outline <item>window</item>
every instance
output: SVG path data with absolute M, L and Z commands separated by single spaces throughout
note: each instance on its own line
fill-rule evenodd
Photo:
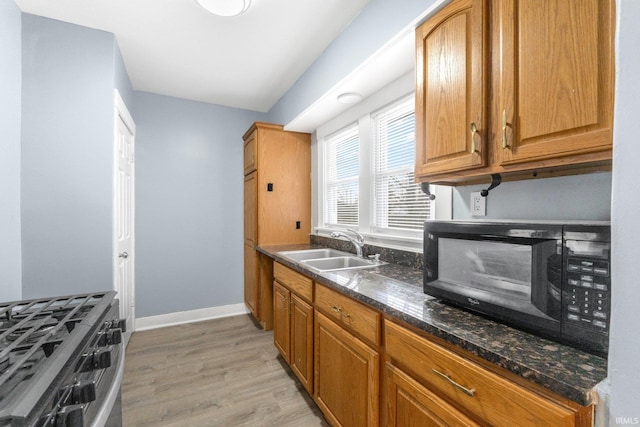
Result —
M 358 125 L 354 124 L 328 137 L 325 141 L 325 200 L 324 223 L 331 225 L 358 226 L 359 220 L 359 167 L 360 145 L 358 129 Z
M 321 235 L 328 235 L 337 229 L 352 228 L 363 234 L 368 243 L 420 252 L 422 248 L 423 222 L 428 219 L 451 219 L 452 201 L 452 188 L 445 186 L 431 186 L 431 192 L 437 196 L 435 200 L 429 200 L 414 181 L 415 145 L 415 110 L 413 93 L 415 84 L 413 73 L 407 75 L 384 88 L 320 126 L 316 130 L 317 143 L 315 176 L 317 192 L 314 231 Z
M 431 203 L 414 179 L 415 147 L 415 126 L 414 97 L 409 97 L 373 114 L 371 118 L 373 149 L 373 165 L 372 170 L 373 190 L 372 229 L 378 231 L 388 229 L 411 230 L 422 230 L 424 221 L 430 217 Z

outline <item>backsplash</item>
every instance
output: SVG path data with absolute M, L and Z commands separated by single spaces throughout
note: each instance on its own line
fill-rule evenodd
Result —
M 423 255 L 419 253 L 366 244 L 364 245 L 364 254 L 369 255 L 380 254 L 380 260 L 390 263 L 397 264 L 421 270 L 423 269 Z M 354 245 L 349 241 L 311 234 L 309 243 L 348 252 L 355 253 Z

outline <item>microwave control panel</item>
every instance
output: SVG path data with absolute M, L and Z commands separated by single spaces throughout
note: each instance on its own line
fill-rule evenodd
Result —
M 578 241 L 565 241 L 565 253 L 562 308 L 562 322 L 563 336 L 568 337 L 601 353 L 607 353 L 609 325 L 611 310 L 611 281 L 610 242 Z
M 576 258 L 569 258 L 567 265 L 567 286 L 566 317 L 568 321 L 575 322 L 584 327 L 596 329 L 604 332 L 608 331 L 608 323 L 610 312 L 610 286 L 609 263 L 607 262 Z

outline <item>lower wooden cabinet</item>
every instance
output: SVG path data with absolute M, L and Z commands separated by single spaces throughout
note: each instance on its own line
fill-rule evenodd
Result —
M 385 371 L 386 375 L 387 427 L 394 427 L 469 426 L 478 426 L 478 424 L 471 420 L 459 411 L 440 398 L 434 393 L 416 381 L 407 374 L 391 364 L 387 362 Z
M 316 313 L 315 330 L 314 399 L 332 426 L 355 427 L 366 427 L 379 426 L 379 380 L 380 354 L 321 313 Z
M 290 332 L 291 336 L 290 351 L 290 365 L 293 371 L 300 380 L 302 384 L 309 393 L 313 392 L 313 329 L 314 324 L 313 319 L 314 312 L 313 306 L 307 303 L 297 295 L 292 293 L 290 304 Z
M 439 404 L 433 404 L 430 408 L 442 407 L 444 403 L 453 405 L 471 419 L 483 424 L 499 426 L 514 426 L 524 427 L 589 425 L 589 414 L 591 408 L 574 408 L 553 400 L 531 391 L 431 341 L 420 336 L 397 324 L 384 320 L 385 351 L 395 366 L 399 366 L 415 380 L 412 384 L 423 384 L 423 392 L 428 388 L 429 395 L 437 397 Z M 412 383 L 404 382 L 404 387 Z M 414 413 L 419 410 L 413 407 Z
M 290 345 L 291 341 L 290 328 L 290 291 L 285 287 L 274 281 L 274 289 L 273 293 L 274 297 L 274 308 L 273 312 L 274 318 L 273 328 L 274 338 L 274 344 L 279 351 L 286 362 L 290 364 Z
M 593 424 L 593 406 L 583 407 L 498 369 L 494 369 L 461 349 L 437 343 L 437 339 L 390 318 L 384 318 L 379 311 L 276 262 L 273 267 L 273 295 L 274 343 L 304 387 L 309 392 L 329 423 L 335 427 L 376 427 L 380 425 L 393 427 L 466 426 L 505 426 L 536 427 L 540 426 L 587 427 Z
M 274 344 L 308 392 L 313 394 L 313 344 L 314 310 L 313 305 L 288 287 L 298 290 L 304 295 L 313 295 L 312 282 L 303 276 L 281 265 L 276 263 L 274 270 L 276 279 L 273 283 L 273 292 Z
M 244 293 L 245 303 L 254 317 L 259 320 L 258 307 L 258 260 L 255 248 L 252 245 L 244 244 L 244 272 L 245 276 L 244 285 Z

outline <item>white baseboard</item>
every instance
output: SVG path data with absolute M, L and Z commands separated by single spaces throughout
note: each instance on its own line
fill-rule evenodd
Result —
M 244 303 L 236 304 L 193 310 L 139 318 L 135 318 L 135 331 L 141 331 L 177 325 L 186 323 L 190 323 L 213 319 L 245 314 L 249 312 Z

